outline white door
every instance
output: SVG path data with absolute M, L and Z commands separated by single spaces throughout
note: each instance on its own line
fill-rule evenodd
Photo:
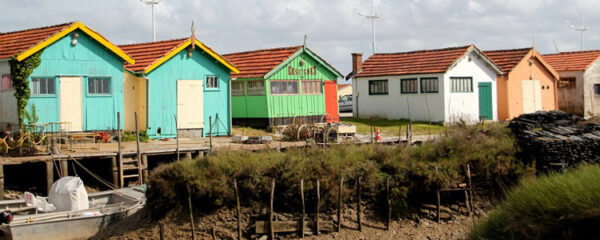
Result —
M 523 102 L 523 113 L 531 113 L 542 110 L 541 89 L 540 80 L 522 80 Z
M 177 101 L 178 129 L 196 129 L 204 127 L 203 114 L 203 80 L 179 80 L 177 83 Z
M 83 106 L 82 99 L 82 81 L 81 77 L 60 77 L 60 121 L 64 123 L 62 128 L 67 131 L 83 131 Z

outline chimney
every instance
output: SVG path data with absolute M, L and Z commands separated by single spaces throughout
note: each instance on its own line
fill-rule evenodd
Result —
M 352 53 L 352 73 L 354 74 L 358 74 L 361 70 L 362 72 L 362 63 L 363 65 L 362 57 L 362 53 Z

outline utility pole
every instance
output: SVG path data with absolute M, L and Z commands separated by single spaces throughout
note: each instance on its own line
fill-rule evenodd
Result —
M 588 29 L 588 27 L 584 25 L 584 14 L 583 11 L 580 15 L 580 25 L 578 26 L 573 25 L 568 19 L 565 23 L 569 24 L 569 28 L 573 29 L 572 30 L 580 32 L 581 36 L 581 50 L 583 50 L 585 49 L 584 40 L 584 34 Z
M 155 17 L 154 10 L 155 5 L 156 5 L 162 0 L 139 0 L 142 2 L 148 4 L 146 5 L 151 5 L 152 11 L 152 25 L 153 37 L 153 41 L 156 41 L 155 21 Z
M 375 20 L 378 19 L 380 16 L 380 14 L 376 13 L 375 10 L 375 0 L 371 0 L 371 13 L 369 14 L 363 13 L 359 11 L 359 15 L 363 16 L 371 20 L 372 22 L 372 49 L 374 55 L 376 52 L 376 39 Z

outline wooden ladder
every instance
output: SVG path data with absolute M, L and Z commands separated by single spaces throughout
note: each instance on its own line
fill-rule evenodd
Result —
M 134 157 L 123 158 L 122 164 L 119 164 L 120 167 L 119 172 L 120 180 L 122 187 L 125 183 L 125 180 L 128 179 L 133 178 L 137 178 L 138 185 L 142 183 L 142 173 L 143 167 L 141 161 L 137 160 L 137 156 L 132 156 Z

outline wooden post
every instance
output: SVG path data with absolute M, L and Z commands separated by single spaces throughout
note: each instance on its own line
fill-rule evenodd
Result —
M 469 205 L 470 215 L 472 215 L 473 211 L 473 206 L 474 208 L 473 201 L 473 193 L 472 182 L 471 177 L 470 164 L 467 164 L 467 175 L 469 194 Z
M 240 240 L 241 240 L 242 237 L 241 224 L 240 204 L 239 193 L 236 179 L 234 179 L 234 186 L 236 202 L 236 208 L 237 226 L 237 239 Z
M 212 239 L 215 240 L 216 240 L 216 231 L 213 225 L 212 230 Z
M 190 152 L 186 152 L 185 155 L 185 159 L 191 160 L 192 158 L 192 153 Z
M 176 130 L 176 160 L 178 161 L 180 160 L 179 143 L 178 126 L 177 120 L 177 116 L 175 115 L 174 115 Z
M 275 179 L 273 179 L 271 184 L 270 199 L 269 217 L 268 221 L 269 225 L 269 239 L 273 240 L 275 239 L 274 235 L 273 216 L 273 207 L 274 195 L 275 183 Z
M 318 178 L 316 181 L 316 205 L 315 224 L 315 234 L 318 236 L 320 233 L 319 216 L 320 210 L 319 212 L 320 198 L 320 182 Z
M 194 221 L 192 204 L 191 195 L 191 191 L 189 185 L 186 184 L 187 189 L 188 193 L 188 203 L 190 219 L 191 228 L 192 240 L 195 240 L 195 230 Z
M 159 223 L 159 228 L 160 240 L 165 240 L 164 229 L 164 223 L 162 222 Z
M 138 123 L 138 115 L 136 111 L 134 115 L 135 120 L 136 140 L 137 156 L 138 176 L 138 184 L 142 184 L 142 174 L 141 161 L 140 142 L 139 132 Z
M 148 165 L 148 155 L 143 155 L 142 157 L 143 175 L 143 179 L 142 177 L 143 183 L 148 183 L 149 172 Z
M 342 176 L 340 180 L 339 190 L 338 195 L 338 208 L 337 217 L 338 219 L 337 232 L 339 232 L 341 231 L 342 221 L 342 212 L 343 208 L 342 203 L 342 197 L 343 187 L 344 177 Z
M 361 212 L 361 177 L 358 177 L 357 182 L 357 218 L 358 230 L 361 231 L 362 231 Z
M 471 213 L 469 201 L 469 197 L 468 190 L 464 190 L 465 200 L 465 208 L 466 206 L 468 216 L 471 216 Z
M 46 173 L 47 191 L 48 195 L 50 192 L 50 190 L 54 181 L 54 172 L 53 166 L 54 166 L 52 161 L 47 161 L 45 162 L 46 168 Z
M 439 224 L 441 220 L 440 211 L 441 200 L 440 195 L 440 190 L 437 190 L 436 193 L 437 202 L 436 206 L 437 214 L 437 221 Z
M 61 177 L 64 177 L 69 176 L 68 171 L 68 161 L 66 158 L 65 160 L 61 160 L 59 161 L 60 163 L 60 171 L 62 175 Z
M 300 191 L 302 210 L 300 222 L 300 237 L 303 238 L 304 238 L 305 234 L 304 224 L 305 218 L 305 210 L 304 191 L 304 180 L 302 179 L 300 183 Z
M 0 200 L 4 200 L 4 166 L 3 162 L 0 162 Z
M 401 140 L 402 130 L 402 126 L 400 123 L 399 127 L 399 131 L 398 138 L 399 136 L 398 140 L 398 144 L 401 144 Z
M 388 230 L 388 232 L 390 228 L 391 216 L 392 207 L 391 205 L 390 180 L 389 176 L 386 181 L 386 197 L 388 210 L 387 213 L 386 226 L 386 230 Z
M 117 157 L 112 157 L 110 158 L 112 177 L 112 183 L 117 189 L 119 185 L 119 171 L 117 161 Z
M 124 178 L 122 173 L 123 169 L 123 164 L 122 145 L 122 136 L 120 118 L 120 112 L 117 112 L 117 124 L 118 144 L 118 168 L 120 173 L 119 176 L 119 183 L 120 188 L 123 188 L 124 184 Z
M 210 130 L 209 135 L 209 146 L 211 149 L 212 151 L 212 141 L 213 133 L 212 135 L 213 129 L 212 116 L 209 116 L 209 132 Z

